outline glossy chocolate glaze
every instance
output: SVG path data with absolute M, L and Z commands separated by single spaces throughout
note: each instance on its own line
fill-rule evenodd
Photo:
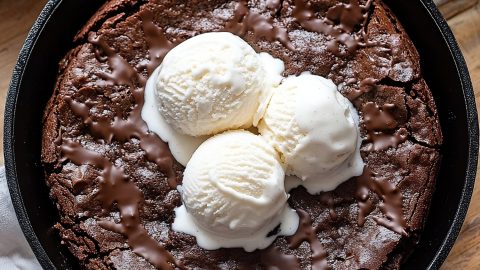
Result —
M 356 195 L 359 202 L 359 212 L 358 221 L 359 225 L 363 225 L 366 217 L 372 212 L 372 204 L 369 191 L 376 193 L 380 199 L 380 208 L 385 217 L 374 217 L 374 220 L 379 224 L 389 229 L 402 235 L 408 235 L 406 230 L 407 224 L 403 215 L 402 196 L 398 189 L 394 186 L 396 185 L 386 180 L 379 180 L 375 178 L 375 174 L 368 168 L 365 168 L 363 174 L 357 178 L 357 188 Z
M 363 118 L 363 122 L 368 130 L 378 130 L 393 129 L 397 127 L 397 123 L 395 119 L 389 111 L 396 108 L 394 104 L 385 104 L 380 107 L 374 102 L 368 102 L 362 106 L 362 110 Z
M 296 209 L 297 212 L 300 218 L 300 221 L 298 229 L 295 235 L 289 237 L 289 247 L 292 249 L 297 249 L 305 240 L 309 243 L 312 254 L 311 258 L 312 262 L 312 270 L 322 270 L 329 269 L 326 258 L 327 258 L 327 254 L 317 236 L 317 230 L 312 226 L 312 222 L 311 218 L 308 213 L 301 209 Z
M 103 40 L 101 36 L 90 35 L 89 40 L 92 44 L 96 45 L 101 54 L 105 54 L 109 65 L 112 70 L 111 74 L 102 73 L 101 76 L 115 84 L 126 84 L 130 85 L 136 103 L 126 120 L 117 115 L 111 123 L 109 120 L 92 121 L 89 116 L 89 109 L 86 104 L 82 104 L 74 101 L 71 97 L 65 97 L 65 99 L 71 106 L 74 113 L 83 119 L 84 123 L 88 125 L 93 135 L 103 139 L 109 142 L 114 138 L 122 142 L 124 142 L 132 138 L 136 138 L 140 140 L 142 149 L 145 150 L 147 159 L 157 164 L 163 172 L 168 175 L 170 187 L 175 188 L 177 184 L 175 174 L 173 170 L 173 158 L 167 144 L 161 140 L 158 136 L 148 131 L 148 127 L 141 117 L 141 110 L 144 103 L 144 99 L 143 88 L 146 81 L 144 77 L 132 67 Z M 137 84 L 142 85 L 137 88 Z
M 276 12 L 277 11 L 281 8 L 282 4 L 282 1 L 280 0 L 267 0 L 267 7 L 271 10 Z
M 344 55 L 347 53 L 352 53 L 360 46 L 364 46 L 368 43 L 364 40 L 364 34 L 363 30 L 355 33 L 356 27 L 361 27 L 367 19 L 369 9 L 372 1 L 370 1 L 364 6 L 360 5 L 358 0 L 354 0 L 349 4 L 339 3 L 328 10 L 326 19 L 322 19 L 316 18 L 314 12 L 310 7 L 310 3 L 300 0 L 295 0 L 295 4 L 293 8 L 293 15 L 297 22 L 305 29 L 309 31 L 326 34 L 332 38 L 327 47 L 333 53 L 339 55 Z M 264 38 L 271 42 L 278 41 L 291 50 L 295 49 L 289 38 L 285 28 L 274 25 L 273 17 L 266 17 L 249 9 L 247 0 L 241 0 L 236 6 L 233 20 L 226 24 L 225 30 L 240 36 L 244 36 L 248 31 L 252 31 L 256 39 Z M 275 0 L 267 1 L 267 7 L 271 9 L 275 12 L 281 8 L 281 1 Z M 347 48 L 346 52 L 341 52 L 341 44 Z M 334 25 L 338 22 L 338 26 Z
M 247 0 L 241 0 L 236 6 L 233 19 L 227 23 L 224 30 L 243 37 L 248 31 L 252 31 L 257 40 L 264 38 L 270 42 L 278 41 L 288 48 L 294 51 L 294 48 L 289 39 L 288 34 L 285 28 L 280 27 L 273 25 L 273 17 L 266 17 L 249 9 Z M 280 3 L 277 1 L 269 2 L 269 7 L 276 9 L 280 7 Z
M 110 142 L 114 139 L 124 142 L 132 138 L 140 139 L 140 146 L 145 152 L 147 159 L 157 164 L 161 170 L 167 174 L 169 185 L 174 188 L 178 185 L 173 168 L 173 159 L 166 143 L 160 140 L 158 136 L 148 131 L 146 124 L 141 117 L 141 111 L 144 101 L 143 88 L 146 81 L 139 72 L 132 67 L 103 40 L 101 36 L 91 34 L 88 40 L 98 48 L 96 54 L 100 61 L 107 61 L 112 71 L 110 74 L 104 73 L 98 74 L 102 78 L 115 84 L 126 84 L 130 86 L 137 105 L 129 114 L 126 120 L 117 115 L 113 121 L 105 119 L 93 121 L 89 114 L 90 108 L 84 103 L 77 102 L 71 96 L 65 96 L 64 100 L 69 104 L 74 114 L 81 118 L 84 124 L 88 126 L 92 135 L 100 139 Z M 60 147 L 64 155 L 77 165 L 88 164 L 103 170 L 100 188 L 97 199 L 101 201 L 105 211 L 110 211 L 115 202 L 121 214 L 121 222 L 117 224 L 106 220 L 98 221 L 101 227 L 121 234 L 127 237 L 127 242 L 134 252 L 146 259 L 159 269 L 173 269 L 172 263 L 178 267 L 180 266 L 169 252 L 164 249 L 160 243 L 151 238 L 141 224 L 138 207 L 143 200 L 142 193 L 134 183 L 130 181 L 121 168 L 116 167 L 107 159 L 94 152 L 85 150 L 81 145 L 67 140 Z M 158 64 L 166 53 L 172 48 L 172 43 L 165 41 L 151 21 L 151 13 L 144 12 L 142 17 L 144 21 L 144 27 L 147 39 L 152 47 L 150 54 L 153 64 Z M 136 87 L 138 83 L 142 87 Z M 152 66 L 147 64 L 147 68 Z
M 124 173 L 123 169 L 115 166 L 106 158 L 95 152 L 87 150 L 78 143 L 71 141 L 65 140 L 60 147 L 63 154 L 74 163 L 78 165 L 88 164 L 102 170 L 100 182 L 100 188 L 96 197 L 102 203 L 102 207 L 108 212 L 115 206 L 120 210 L 120 223 L 116 223 L 108 220 L 99 220 L 98 223 L 102 228 L 116 232 L 126 236 L 128 245 L 132 248 L 132 251 L 145 258 L 155 266 L 160 269 L 174 269 L 171 265 L 181 266 L 165 248 L 158 242 L 151 238 L 147 232 L 141 224 L 139 213 L 139 205 L 143 200 L 143 196 L 141 191 L 133 182 L 129 181 L 128 176 Z
M 264 266 L 266 269 L 273 270 L 273 269 L 280 270 L 301 269 L 297 258 L 293 255 L 289 255 L 282 253 L 278 247 L 272 245 L 267 248 L 261 252 L 260 259 L 260 264 Z M 252 268 L 247 268 L 250 269 Z
M 144 65 L 147 69 L 149 75 L 153 73 L 154 69 L 158 67 L 167 53 L 176 45 L 172 42 L 166 38 L 163 30 L 152 22 L 154 15 L 150 10 L 143 10 L 140 14 L 142 21 L 142 28 L 149 48 L 150 60 L 146 63 Z M 141 66 L 139 70 L 141 71 Z
M 377 151 L 384 150 L 390 147 L 395 147 L 404 142 L 405 142 L 408 136 L 408 132 L 405 128 L 401 128 L 395 132 L 391 133 L 398 125 L 391 112 L 391 111 L 395 109 L 395 104 L 384 104 L 381 108 L 373 102 L 367 102 L 362 108 L 363 122 L 367 130 L 366 142 L 372 143 L 367 146 L 368 151 Z
M 359 47 L 367 44 L 364 38 L 365 35 L 363 29 L 358 33 L 354 32 L 356 27 L 361 27 L 365 24 L 372 1 L 367 2 L 365 6 L 360 5 L 358 0 L 352 0 L 350 4 L 340 3 L 332 7 L 327 11 L 327 15 L 325 19 L 316 18 L 314 10 L 311 9 L 311 4 L 302 0 L 295 0 L 295 5 L 293 9 L 293 15 L 297 22 L 305 29 L 313 32 L 322 33 L 333 38 L 327 43 L 327 48 L 333 53 L 340 56 L 355 52 Z M 346 46 L 346 51 L 342 53 L 341 46 Z
M 359 87 L 358 89 L 354 89 L 350 92 L 347 94 L 347 98 L 351 101 L 353 101 L 359 97 L 363 94 L 367 93 L 377 88 L 377 80 L 373 78 L 367 78 L 361 81 L 360 82 Z M 346 82 L 347 85 L 357 83 L 357 79 L 352 79 Z

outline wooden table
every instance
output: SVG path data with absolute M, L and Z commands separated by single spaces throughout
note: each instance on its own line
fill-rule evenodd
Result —
M 34 20 L 47 0 L 0 0 L 0 55 L 0 115 L 3 115 L 6 94 L 12 70 L 22 44 Z M 471 74 L 477 100 L 477 108 L 480 102 L 480 0 L 435 0 L 448 21 L 459 43 L 467 62 Z M 480 269 L 480 183 L 475 189 L 472 201 L 461 233 L 442 270 L 453 270 L 460 269 L 475 270 Z M 3 155 L 0 156 L 0 165 L 4 162 Z M 3 153 L 3 144 L 0 144 L 0 153 Z M 3 130 L 3 121 L 0 121 L 0 129 Z M 3 133 L 0 131 L 0 137 L 3 142 Z

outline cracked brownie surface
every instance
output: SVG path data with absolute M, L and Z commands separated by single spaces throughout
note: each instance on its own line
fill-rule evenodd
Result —
M 202 269 L 280 269 L 398 269 L 418 240 L 428 209 L 440 160 L 441 132 L 436 108 L 430 91 L 421 74 L 419 56 L 405 31 L 387 6 L 380 0 L 368 1 L 307 0 L 203 1 L 160 0 L 142 1 L 112 0 L 107 2 L 77 34 L 74 47 L 59 64 L 59 73 L 54 93 L 45 110 L 42 144 L 42 159 L 51 196 L 59 211 L 60 219 L 55 227 L 64 243 L 83 269 L 155 269 L 155 263 L 136 249 L 125 234 L 102 226 L 103 221 L 118 223 L 122 221 L 121 207 L 115 200 L 107 207 L 99 197 L 105 172 L 94 164 L 77 162 L 66 153 L 64 144 L 72 143 L 100 156 L 113 167 L 122 169 L 125 177 L 141 191 L 142 199 L 137 205 L 140 223 L 147 233 L 176 260 L 168 262 L 172 268 Z M 170 182 L 181 182 L 183 167 L 174 161 L 169 172 L 148 156 L 140 136 L 105 138 L 92 131 L 92 123 L 109 123 L 119 119 L 127 119 L 140 106 L 137 95 L 143 88 L 143 81 L 168 50 L 157 50 L 158 56 L 152 58 L 152 42 L 146 32 L 145 14 L 158 32 L 156 36 L 166 49 L 200 33 L 229 30 L 228 24 L 237 19 L 239 5 L 247 6 L 249 13 L 269 22 L 272 28 L 286 31 L 287 37 L 265 35 L 247 27 L 236 32 L 258 52 L 267 52 L 285 63 L 284 77 L 306 71 L 329 78 L 340 86 L 342 94 L 351 100 L 361 116 L 362 156 L 366 165 L 364 175 L 346 181 L 333 191 L 311 196 L 302 186 L 293 190 L 288 202 L 291 207 L 302 211 L 316 238 L 300 237 L 295 245 L 291 238 L 279 237 L 267 251 L 246 252 L 242 249 L 204 250 L 197 245 L 194 237 L 171 230 L 175 207 L 181 205 L 180 195 Z M 350 51 L 349 44 L 340 42 L 334 51 L 330 46 L 333 35 L 309 29 L 299 19 L 294 8 L 305 3 L 315 18 L 325 20 L 333 27 L 342 27 L 342 19 L 332 15 L 339 6 L 362 5 L 365 19 L 353 24 L 346 34 L 361 37 L 363 41 Z M 107 75 L 132 70 L 139 74 L 138 79 L 127 81 L 115 81 Z M 388 211 L 391 196 L 399 197 L 401 222 Z M 79 114 L 72 104 L 85 104 L 87 116 Z M 310 246 L 320 243 L 325 253 L 315 254 Z M 111 59 L 122 61 L 129 69 L 119 69 Z M 271 262 L 272 254 L 281 254 L 276 263 Z

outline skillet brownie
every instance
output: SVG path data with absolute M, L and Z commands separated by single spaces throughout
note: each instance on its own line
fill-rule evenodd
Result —
M 418 53 L 396 17 L 381 0 L 242 0 L 238 1 L 218 0 L 110 0 L 105 3 L 75 37 L 75 46 L 60 63 L 58 77 L 54 92 L 45 110 L 42 144 L 42 157 L 51 198 L 58 208 L 60 218 L 55 228 L 64 244 L 83 269 L 398 269 L 416 244 L 426 217 L 440 160 L 441 132 L 436 108 L 430 91 L 421 74 Z M 192 36 L 214 31 L 229 31 L 241 37 L 258 52 L 267 52 L 285 63 L 284 77 L 306 71 L 332 79 L 359 112 L 362 141 L 361 154 L 366 166 L 362 175 L 348 180 L 332 191 L 311 195 L 302 186 L 292 190 L 288 203 L 301 216 L 298 232 L 290 237 L 279 236 L 269 248 L 248 253 L 239 248 L 204 250 L 197 245 L 193 236 L 173 231 L 174 209 L 182 203 L 176 185 L 181 183 L 184 167 L 173 159 L 166 144 L 148 130 L 140 115 L 143 102 L 143 90 L 146 80 L 171 48 Z

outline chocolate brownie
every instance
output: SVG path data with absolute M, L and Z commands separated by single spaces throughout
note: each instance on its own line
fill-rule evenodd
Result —
M 430 90 L 422 77 L 418 54 L 409 38 L 395 16 L 381 0 L 260 0 L 246 1 L 210 0 L 109 0 L 75 36 L 75 46 L 61 62 L 54 93 L 45 110 L 42 149 L 42 157 L 51 198 L 58 208 L 60 219 L 55 226 L 64 244 L 85 269 L 372 269 L 398 269 L 418 240 L 428 209 L 440 160 L 441 133 L 437 112 Z M 366 165 L 364 173 L 345 182 L 333 191 L 311 196 L 302 186 L 292 190 L 288 203 L 299 212 L 301 223 L 298 231 L 293 237 L 278 237 L 269 248 L 249 253 L 241 249 L 204 250 L 197 245 L 194 237 L 173 231 L 174 208 L 182 204 L 176 185 L 181 183 L 184 168 L 172 158 L 167 145 L 149 131 L 140 116 L 145 80 L 171 48 L 192 36 L 211 31 L 229 31 L 240 36 L 258 52 L 267 52 L 285 62 L 285 77 L 306 71 L 332 79 L 360 113 L 362 141 L 361 153 Z

